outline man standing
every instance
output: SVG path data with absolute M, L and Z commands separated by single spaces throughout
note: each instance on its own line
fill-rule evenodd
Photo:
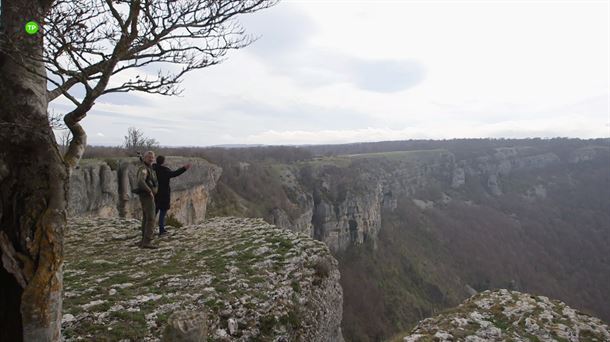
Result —
M 171 192 L 170 185 L 170 179 L 179 176 L 191 167 L 191 164 L 187 164 L 180 168 L 174 171 L 163 165 L 165 161 L 165 157 L 160 155 L 156 159 L 156 163 L 154 167 L 159 184 L 158 191 L 155 197 L 156 212 L 160 212 L 159 217 L 159 236 L 167 234 L 164 224 L 166 215 L 170 207 L 170 196 Z
M 155 217 L 155 206 L 154 197 L 157 192 L 158 186 L 157 176 L 152 167 L 155 157 L 154 152 L 148 150 L 143 157 L 143 165 L 137 170 L 137 182 L 138 193 L 143 212 L 142 225 L 142 239 L 139 245 L 142 248 L 154 249 L 157 246 L 152 245 L 152 241 L 154 233 Z

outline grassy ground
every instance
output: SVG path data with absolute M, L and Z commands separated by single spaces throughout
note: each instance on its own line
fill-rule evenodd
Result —
M 176 310 L 202 311 L 208 314 L 208 327 L 212 334 L 218 330 L 227 328 L 227 318 L 234 317 L 239 322 L 240 332 L 234 339 L 253 340 L 271 338 L 281 321 L 298 331 L 302 322 L 291 319 L 302 298 L 310 296 L 317 290 L 312 286 L 317 272 L 314 259 L 330 255 L 327 248 L 321 243 L 287 231 L 282 231 L 258 219 L 216 218 L 200 226 L 168 227 L 174 234 L 157 240 L 159 248 L 154 250 L 141 249 L 135 246 L 139 238 L 139 222 L 135 220 L 91 218 L 72 219 L 67 230 L 64 281 L 64 338 L 68 341 L 85 339 L 102 341 L 129 340 L 158 340 L 162 333 L 168 316 Z

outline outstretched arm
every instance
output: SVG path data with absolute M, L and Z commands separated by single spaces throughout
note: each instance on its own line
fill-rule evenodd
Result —
M 180 175 L 186 171 L 187 169 L 184 167 L 182 167 L 174 171 L 170 171 L 169 173 L 169 177 L 172 178 L 176 177 Z

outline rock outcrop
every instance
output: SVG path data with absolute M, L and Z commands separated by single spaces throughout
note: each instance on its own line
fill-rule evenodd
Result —
M 570 153 L 568 160 L 569 163 L 578 163 L 582 162 L 591 161 L 603 156 L 607 156 L 610 155 L 610 147 L 606 146 L 587 146 L 575 150 Z
M 282 165 L 279 179 L 293 196 L 291 205 L 300 208 L 301 215 L 292 220 L 280 207 L 275 209 L 267 220 L 281 227 L 299 231 L 324 242 L 334 251 L 342 251 L 350 245 L 371 241 L 375 246 L 381 223 L 381 209 L 395 210 L 399 197 L 412 198 L 419 207 L 432 208 L 436 202 L 445 204 L 452 199 L 444 192 L 460 192 L 468 184 L 479 183 L 486 196 L 502 196 L 508 187 L 507 180 L 518 173 L 529 172 L 557 166 L 589 161 L 610 156 L 610 148 L 603 146 L 588 146 L 574 150 L 562 160 L 556 153 L 525 146 L 496 148 L 485 154 L 457 160 L 454 154 L 444 149 L 361 154 L 322 158 L 298 165 Z M 526 199 L 545 198 L 546 190 L 542 184 L 531 184 L 532 190 L 525 190 L 522 195 Z M 415 197 L 422 191 L 428 198 Z
M 273 216 L 273 222 L 286 229 L 296 229 L 326 243 L 333 252 L 343 250 L 351 244 L 360 244 L 367 240 L 375 245 L 381 224 L 381 208 L 395 208 L 399 196 L 412 195 L 416 192 L 440 181 L 449 186 L 453 174 L 454 156 L 446 150 L 432 150 L 430 151 L 413 151 L 369 154 L 331 158 L 322 158 L 300 168 L 308 167 L 309 176 L 295 177 L 294 174 L 302 174 L 302 170 L 297 167 L 285 167 L 280 177 L 284 185 L 297 197 L 293 204 L 301 209 L 302 214 L 295 220 L 291 220 L 279 209 Z M 307 186 L 300 183 L 306 177 L 316 180 Z
M 461 305 L 437 316 L 423 320 L 414 328 L 410 335 L 403 338 L 404 342 L 430 341 L 469 341 L 473 342 L 496 341 L 564 341 L 576 342 L 581 341 L 610 341 L 610 332 L 608 326 L 598 319 L 577 311 L 558 301 L 542 296 L 534 296 L 529 294 L 505 290 L 492 291 L 486 291 L 470 298 Z
M 139 198 L 130 192 L 135 182 L 136 171 L 140 164 L 136 158 L 123 158 L 104 160 L 83 160 L 79 168 L 72 173 L 70 180 L 69 205 L 68 209 L 70 215 L 86 216 L 140 218 L 141 214 Z M 212 164 L 201 158 L 167 157 L 166 164 L 170 168 L 175 169 L 187 163 L 191 163 L 193 167 L 177 178 L 172 179 L 171 183 L 172 191 L 171 214 L 182 223 L 190 224 L 202 221 L 205 217 L 210 192 L 214 189 L 222 171 L 220 167 Z
M 530 147 L 510 148 L 496 148 L 494 154 L 490 155 L 481 156 L 472 161 L 463 161 L 467 166 L 465 170 L 465 175 L 464 179 L 480 177 L 481 179 L 486 180 L 485 186 L 490 194 L 494 196 L 500 196 L 503 194 L 502 185 L 502 179 L 515 172 L 539 169 L 558 164 L 562 161 L 556 154 L 550 152 L 534 154 Z M 465 185 L 465 180 L 460 183 Z M 459 188 L 459 186 L 454 186 L 454 188 Z
M 171 340 L 177 336 L 196 340 L 202 333 L 207 335 L 203 341 L 341 341 L 342 294 L 337 263 L 325 245 L 306 236 L 272 226 L 260 219 L 215 218 L 200 224 L 170 229 L 174 234 L 157 240 L 158 250 L 147 250 L 134 247 L 140 235 L 140 222 L 134 219 L 108 218 L 76 218 L 70 220 L 67 231 L 64 279 L 65 283 L 63 329 L 65 341 L 88 340 L 129 340 L 148 341 Z M 204 327 L 200 327 L 201 317 L 208 317 Z
M 79 167 L 72 172 L 70 179 L 70 184 L 68 210 L 69 215 L 90 215 L 104 217 L 109 217 L 118 216 L 119 210 L 119 186 L 116 168 L 117 164 L 113 164 L 114 170 L 106 162 L 99 160 L 84 159 L 80 163 Z

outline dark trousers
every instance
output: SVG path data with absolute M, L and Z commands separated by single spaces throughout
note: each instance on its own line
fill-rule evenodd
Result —
M 139 195 L 139 197 L 143 211 L 142 224 L 142 238 L 141 245 L 150 245 L 152 241 L 154 236 L 155 214 L 155 205 L 153 197 L 147 194 Z
M 161 234 L 165 232 L 165 219 L 167 212 L 167 210 L 166 209 L 162 209 L 156 208 L 156 213 L 159 213 L 160 211 L 159 218 L 159 234 Z

